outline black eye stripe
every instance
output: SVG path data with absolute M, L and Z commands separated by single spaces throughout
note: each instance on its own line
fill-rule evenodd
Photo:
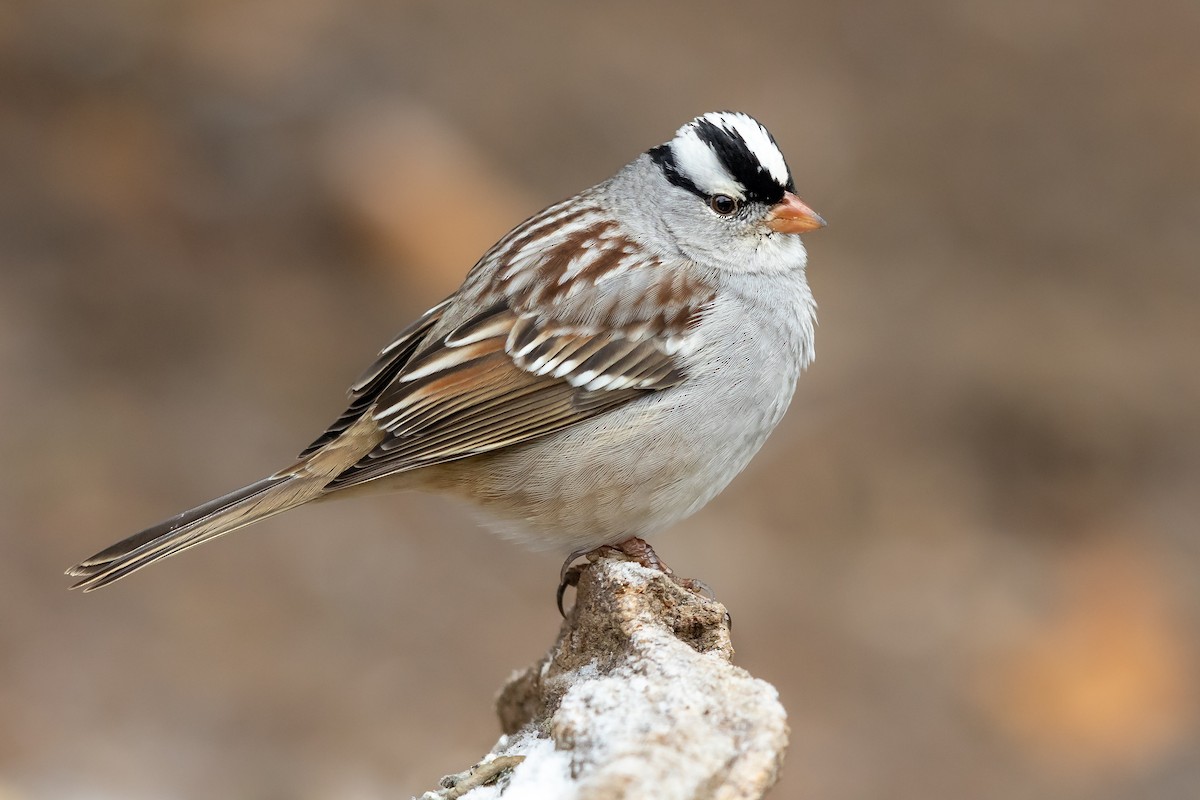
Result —
M 669 182 L 686 190 L 700 197 L 706 197 L 705 193 L 701 191 L 691 179 L 681 173 L 676 164 L 673 150 L 669 143 L 654 147 L 648 151 L 649 156 L 661 169 Z

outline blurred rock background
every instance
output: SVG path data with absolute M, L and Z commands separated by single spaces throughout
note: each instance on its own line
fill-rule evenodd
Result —
M 66 592 L 62 569 L 117 538 L 279 467 L 342 409 L 342 390 L 398 328 L 454 287 L 479 253 L 526 214 L 601 179 L 701 111 L 736 107 L 761 117 L 788 153 L 801 194 L 832 223 L 810 241 L 810 277 L 821 306 L 818 354 L 783 425 L 747 473 L 706 510 L 656 542 L 675 569 L 707 580 L 734 612 L 740 664 L 779 687 L 795 732 L 778 799 L 1194 798 L 1200 790 L 1200 350 L 1200 12 L 1194 2 L 930 0 L 809 4 L 451 3 L 368 0 L 11 0 L 0 9 L 0 758 L 0 796 L 18 798 L 402 798 L 473 762 L 496 738 L 492 692 L 549 645 L 558 622 L 552 599 L 559 556 L 527 553 L 485 534 L 462 506 L 423 496 L 386 497 L 293 512 L 88 597 Z

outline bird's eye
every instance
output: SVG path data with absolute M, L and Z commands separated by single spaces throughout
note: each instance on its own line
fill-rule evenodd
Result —
M 712 209 L 720 215 L 725 216 L 731 215 L 739 209 L 740 205 L 739 201 L 727 195 L 722 194 L 718 194 L 711 197 L 709 202 Z

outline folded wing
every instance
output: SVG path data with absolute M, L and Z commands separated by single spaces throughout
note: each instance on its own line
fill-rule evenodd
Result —
M 682 263 L 672 270 L 657 262 L 592 281 L 576 280 L 559 298 L 533 297 L 502 275 L 468 284 L 452 304 L 442 306 L 441 316 L 418 344 L 392 345 L 393 360 L 381 359 L 355 387 L 351 407 L 323 438 L 327 440 L 366 412 L 386 433 L 385 439 L 326 486 L 328 491 L 361 484 L 387 475 L 485 453 L 539 438 L 651 393 L 673 387 L 687 378 L 680 359 L 701 345 L 694 328 L 713 300 L 714 289 L 706 282 L 689 278 Z M 459 308 L 484 309 L 464 316 Z

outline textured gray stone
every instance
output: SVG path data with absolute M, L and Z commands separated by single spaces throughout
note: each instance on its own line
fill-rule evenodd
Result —
M 463 774 L 443 780 L 443 790 L 423 797 L 471 800 L 611 800 L 652 797 L 661 800 L 748 800 L 762 797 L 776 780 L 788 739 L 786 716 L 774 688 L 730 663 L 733 654 L 725 606 L 682 588 L 662 573 L 628 562 L 602 557 L 583 567 L 576 603 L 549 654 L 528 669 L 513 676 L 499 694 L 497 709 L 505 734 L 485 760 Z

